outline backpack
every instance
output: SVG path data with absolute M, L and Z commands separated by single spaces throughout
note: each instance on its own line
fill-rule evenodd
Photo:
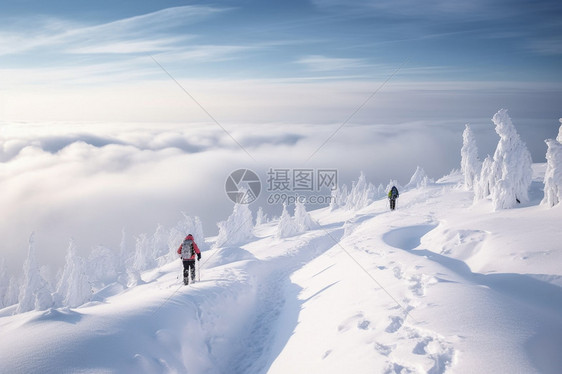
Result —
M 397 189 L 394 185 L 391 190 L 391 198 L 398 198 L 399 196 L 399 194 Z
M 193 243 L 193 240 L 187 239 L 185 239 L 182 244 L 182 248 L 181 255 L 182 259 L 185 260 L 191 259 L 195 254 Z

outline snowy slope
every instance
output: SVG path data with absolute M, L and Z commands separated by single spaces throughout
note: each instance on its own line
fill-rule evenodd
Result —
M 276 239 L 276 221 L 255 228 L 256 239 L 242 246 L 213 249 L 203 252 L 201 282 L 184 287 L 179 279 L 180 261 L 143 274 L 144 284 L 125 290 L 116 284 L 97 293 L 91 303 L 75 309 L 48 310 L 12 315 L 13 306 L 0 311 L 0 373 L 13 373 L 409 373 L 562 373 L 562 245 L 562 207 L 546 208 L 540 204 L 544 165 L 535 165 L 535 181 L 531 187 L 530 202 L 515 209 L 493 212 L 490 200 L 472 203 L 472 193 L 457 187 L 462 177 L 454 174 L 428 186 L 402 192 L 395 211 L 389 213 L 386 200 L 380 200 L 359 211 L 321 209 L 311 213 L 321 227 L 286 239 Z

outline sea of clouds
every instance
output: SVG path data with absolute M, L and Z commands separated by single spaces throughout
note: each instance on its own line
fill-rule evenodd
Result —
M 216 223 L 226 219 L 234 206 L 225 192 L 225 181 L 231 172 L 240 168 L 251 169 L 259 175 L 262 183 L 262 193 L 250 207 L 255 212 L 260 205 L 270 217 L 281 213 L 282 204 L 269 204 L 267 199 L 273 191 L 268 190 L 268 172 L 274 169 L 337 169 L 338 184 L 351 184 L 363 170 L 370 182 L 386 184 L 391 179 L 406 183 L 419 165 L 423 167 L 430 177 L 437 178 L 459 167 L 464 121 L 422 121 L 388 124 L 283 124 L 218 124 L 211 122 L 194 123 L 49 123 L 45 122 L 5 123 L 0 126 L 0 174 L 1 240 L 0 253 L 12 271 L 17 272 L 26 256 L 29 236 L 34 232 L 39 261 L 56 269 L 61 266 L 70 238 L 85 256 L 98 245 L 118 249 L 123 230 L 132 238 L 143 233 L 153 233 L 158 224 L 170 227 L 183 218 L 182 213 L 201 218 L 206 235 L 215 235 L 218 231 Z M 518 127 L 522 137 L 528 144 L 535 162 L 544 162 L 545 138 L 553 137 L 557 120 L 542 126 L 536 122 Z M 493 151 L 498 139 L 489 120 L 483 119 L 472 124 L 483 157 Z

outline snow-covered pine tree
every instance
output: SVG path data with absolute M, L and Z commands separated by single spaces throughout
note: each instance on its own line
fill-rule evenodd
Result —
M 494 155 L 494 170 L 499 173 L 494 176 L 495 184 L 492 190 L 492 200 L 495 210 L 512 208 L 519 202 L 525 202 L 529 200 L 528 195 L 528 191 L 532 181 L 532 159 L 530 154 L 525 145 L 521 140 L 506 110 L 502 109 L 494 115 L 493 120 L 496 126 L 496 131 L 500 137 L 500 139 Z
M 345 185 L 339 186 L 331 191 L 330 203 L 329 207 L 331 212 L 332 211 L 344 207 L 348 196 L 348 192 L 347 185 L 343 184 Z
M 132 267 L 135 271 L 140 272 L 147 270 L 151 268 L 155 265 L 154 253 L 151 241 L 148 237 L 146 233 L 141 233 L 136 239 L 135 250 L 134 250 Z
M 500 138 L 492 162 L 485 160 L 478 182 L 479 186 L 475 188 L 475 200 L 485 198 L 490 195 L 495 210 L 512 208 L 519 202 L 528 202 L 528 192 L 532 179 L 532 161 L 531 156 L 525 145 L 521 140 L 506 110 L 502 109 L 493 116 L 496 131 Z
M 24 281 L 21 287 L 16 313 L 21 313 L 33 310 L 45 310 L 53 306 L 53 301 L 52 294 L 47 282 L 40 276 L 40 269 L 36 261 L 37 256 L 35 251 L 34 234 L 32 234 L 29 239 L 29 245 L 28 256 L 24 264 L 23 270 L 24 276 Z
M 4 305 L 6 306 L 10 306 L 18 303 L 19 291 L 20 290 L 19 283 L 16 277 L 14 276 L 10 276 L 7 291 L 5 295 L 4 296 Z
M 166 257 L 169 253 L 168 242 L 169 230 L 165 229 L 161 224 L 158 224 L 156 229 L 154 233 L 151 238 L 151 245 L 153 253 L 153 257 L 156 261 L 159 266 L 164 264 L 168 262 L 168 259 Z
M 78 255 L 75 245 L 71 240 L 66 256 L 66 260 L 61 277 L 58 284 L 55 298 L 58 305 L 72 308 L 77 307 L 91 300 L 92 292 L 92 288 L 88 278 L 86 265 L 84 259 Z
M 311 218 L 309 211 L 308 213 L 306 209 L 305 204 L 297 200 L 295 204 L 294 220 L 298 230 L 301 233 L 318 227 L 318 223 Z
M 464 185 L 467 190 L 473 189 L 475 179 L 481 172 L 482 165 L 478 157 L 478 150 L 475 138 L 469 124 L 466 124 L 463 134 L 463 145 L 461 149 L 461 171 L 464 177 Z
M 276 235 L 277 238 L 285 238 L 293 236 L 298 234 L 299 232 L 298 228 L 294 220 L 287 211 L 287 207 L 285 203 L 283 205 L 283 210 L 277 226 Z
M 168 242 L 168 246 L 175 260 L 177 255 L 176 251 L 179 246 L 187 234 L 192 234 L 200 250 L 204 250 L 208 249 L 208 246 L 204 239 L 204 233 L 202 223 L 198 216 L 192 217 L 183 212 L 182 213 L 183 218 L 179 221 L 175 227 L 170 230 Z
M 256 214 L 256 224 L 254 225 L 258 226 L 267 223 L 267 217 L 263 210 L 264 209 L 260 206 Z
M 374 186 L 366 181 L 365 174 L 361 171 L 358 181 L 353 183 L 351 190 L 349 194 L 346 199 L 345 208 L 349 210 L 358 210 L 362 209 L 366 207 L 373 202 L 375 190 Z
M 119 258 L 116 252 L 110 249 L 100 245 L 98 245 L 91 252 L 87 260 L 88 266 L 87 274 L 91 282 L 96 284 L 99 288 L 114 282 L 118 279 L 119 273 L 123 271 L 119 268 Z
M 428 177 L 424 169 L 419 166 L 417 166 L 416 170 L 412 176 L 409 182 L 404 188 L 405 189 L 409 189 L 423 187 L 428 185 L 428 183 L 433 183 L 434 181 L 428 178 Z
M 247 204 L 235 204 L 232 213 L 226 221 L 222 221 L 217 224 L 219 228 L 219 233 L 217 237 L 216 246 L 218 247 L 225 246 L 231 246 L 244 244 L 254 238 L 253 229 L 253 218 L 252 213 Z
M 477 175 L 474 181 L 473 187 L 474 191 L 474 202 L 487 198 L 490 194 L 493 186 L 492 178 L 493 172 L 492 174 L 493 161 L 492 156 L 488 155 L 482 164 L 480 175 Z
M 5 303 L 7 292 L 8 294 L 9 282 L 9 278 L 6 267 L 4 258 L 0 259 L 0 310 L 8 305 Z
M 556 140 L 550 139 L 545 140 L 548 147 L 546 155 L 547 165 L 544 180 L 544 197 L 541 204 L 551 207 L 556 205 L 562 202 L 562 119 L 560 119 L 561 124 L 558 135 Z

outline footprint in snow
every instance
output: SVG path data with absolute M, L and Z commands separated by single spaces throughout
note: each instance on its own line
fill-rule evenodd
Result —
M 407 367 L 397 363 L 393 362 L 394 363 L 390 363 L 384 373 L 387 374 L 404 374 L 417 373 L 417 371 L 413 368 Z
M 421 274 L 412 275 L 409 279 L 410 286 L 409 287 L 410 291 L 415 295 L 419 297 L 423 297 L 425 294 L 425 282 L 423 281 L 423 277 Z
M 387 356 L 394 350 L 395 346 L 391 346 L 376 342 L 375 343 L 375 350 L 379 352 L 381 354 L 385 356 Z
M 371 322 L 364 318 L 364 313 L 360 312 L 343 321 L 338 327 L 338 332 L 343 332 L 347 331 L 355 324 L 356 327 L 361 330 L 368 330 L 370 326 Z
M 398 279 L 402 279 L 403 277 L 403 272 L 401 267 L 399 266 L 395 266 L 393 269 L 394 276 Z
M 394 333 L 398 331 L 402 326 L 404 322 L 403 318 L 399 316 L 392 316 L 391 319 L 391 323 L 386 327 L 385 331 L 389 333 Z

